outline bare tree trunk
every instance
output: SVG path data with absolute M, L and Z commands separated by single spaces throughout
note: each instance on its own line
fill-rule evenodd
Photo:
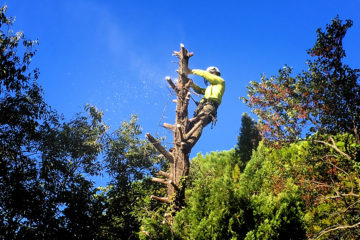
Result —
M 165 178 L 153 178 L 153 181 L 167 185 L 168 192 L 168 197 L 160 197 L 152 196 L 153 199 L 163 202 L 167 202 L 171 204 L 171 208 L 173 215 L 184 207 L 185 203 L 185 198 L 186 178 L 189 173 L 189 169 L 190 165 L 189 160 L 189 155 L 191 151 L 191 147 L 188 146 L 187 141 L 191 134 L 191 128 L 188 133 L 186 131 L 189 123 L 188 116 L 188 108 L 190 96 L 189 88 L 191 83 L 187 77 L 186 72 L 188 68 L 188 62 L 193 53 L 189 53 L 185 48 L 181 43 L 179 52 L 175 51 L 173 54 L 179 58 L 178 79 L 178 85 L 176 86 L 168 76 L 166 79 L 172 89 L 176 92 L 177 96 L 176 117 L 174 126 L 165 122 L 163 126 L 173 132 L 173 147 L 171 152 L 168 151 L 160 145 L 159 141 L 157 140 L 148 133 L 146 135 L 147 138 L 153 145 L 170 163 L 170 168 L 169 172 L 160 171 L 158 175 Z

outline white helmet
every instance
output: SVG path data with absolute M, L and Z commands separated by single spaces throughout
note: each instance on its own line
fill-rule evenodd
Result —
M 211 66 L 207 68 L 206 71 L 208 72 L 216 75 L 219 76 L 221 75 L 219 69 L 218 68 L 214 66 Z

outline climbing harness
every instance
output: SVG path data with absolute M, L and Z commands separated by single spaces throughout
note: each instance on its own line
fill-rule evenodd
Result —
M 203 113 L 207 115 L 206 117 L 208 117 L 212 120 L 209 121 L 213 124 L 211 124 L 211 130 L 216 125 L 217 119 L 217 109 L 219 105 L 218 103 L 212 100 L 211 100 L 204 98 L 197 106 L 197 107 L 194 112 L 194 117 L 198 116 L 201 111 L 206 105 L 210 105 L 214 107 L 215 109 L 215 110 L 209 113 Z

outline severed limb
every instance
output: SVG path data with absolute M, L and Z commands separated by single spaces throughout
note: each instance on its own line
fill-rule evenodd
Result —
M 158 173 L 156 174 L 164 177 L 169 178 L 171 177 L 171 174 L 167 172 L 162 171 L 158 171 L 160 172 L 156 172 Z
M 174 187 L 174 189 L 178 190 L 179 189 L 177 185 L 171 180 L 161 179 L 163 178 L 157 178 L 153 177 L 152 180 L 154 182 L 160 183 L 166 185 L 170 184 L 170 185 Z
M 163 123 L 163 125 L 162 126 L 167 129 L 173 132 L 175 131 L 175 126 L 171 124 L 167 123 Z
M 156 182 L 161 183 L 166 185 L 170 183 L 168 180 L 160 178 L 153 177 L 152 180 L 154 182 Z
M 174 90 L 177 94 L 179 90 L 171 79 L 171 77 L 170 76 L 166 76 L 165 78 L 168 83 L 173 90 Z
M 173 163 L 174 161 L 174 159 L 171 153 L 170 153 L 160 144 L 158 140 L 154 138 L 151 134 L 147 133 L 146 132 L 146 137 L 159 152 L 164 155 L 164 157 L 170 161 L 170 163 Z
M 165 197 L 158 197 L 154 195 L 151 195 L 150 198 L 161 202 L 168 203 L 169 203 L 169 198 Z

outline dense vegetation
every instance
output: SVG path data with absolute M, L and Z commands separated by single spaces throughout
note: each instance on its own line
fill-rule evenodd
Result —
M 243 115 L 237 146 L 229 151 L 213 152 L 205 156 L 199 155 L 192 160 L 186 195 L 186 207 L 177 213 L 172 224 L 167 220 L 170 213 L 167 206 L 150 200 L 150 195 L 164 195 L 166 190 L 150 181 L 152 174 L 160 169 L 166 170 L 167 165 L 157 158 L 156 152 L 146 141 L 140 138 L 141 130 L 134 115 L 111 133 L 102 119 L 103 114 L 93 106 L 85 106 L 85 113 L 80 113 L 72 120 L 67 122 L 44 101 L 42 89 L 37 82 L 39 71 L 30 67 L 31 59 L 36 53 L 37 41 L 27 40 L 21 32 L 11 32 L 12 19 L 6 16 L 6 7 L 2 7 L 0 14 L 0 192 L 0 239 L 248 239 L 360 239 L 360 139 L 359 135 L 360 99 L 359 71 L 343 63 L 345 53 L 341 42 L 353 22 L 336 18 L 323 30 L 319 29 L 315 46 L 309 50 L 308 70 L 292 77 L 292 69 L 286 66 L 279 71 L 279 75 L 268 78 L 264 75 L 259 82 L 253 82 L 248 86 L 249 96 L 243 99 L 257 117 L 257 124 L 247 114 Z M 107 186 L 96 188 L 90 177 L 107 171 L 111 179 Z
M 148 175 L 162 166 L 162 162 L 154 162 L 155 151 L 143 140 L 139 138 L 141 131 L 135 116 L 124 122 L 117 131 L 110 133 L 102 120 L 102 112 L 91 106 L 85 106 L 86 114 L 78 114 L 73 120 L 66 122 L 44 102 L 41 87 L 37 84 L 38 70 L 30 70 L 31 57 L 35 56 L 37 41 L 27 40 L 22 32 L 13 32 L 10 27 L 14 20 L 5 16 L 6 6 L 0 10 L 0 59 L 1 63 L 0 76 L 0 225 L 0 239 L 105 239 L 134 238 L 139 228 L 137 217 L 145 197 L 158 190 L 149 182 Z M 98 189 L 94 185 L 90 177 L 101 173 L 104 168 L 108 172 L 112 180 L 107 187 Z M 99 161 L 99 153 L 104 154 L 104 162 Z

